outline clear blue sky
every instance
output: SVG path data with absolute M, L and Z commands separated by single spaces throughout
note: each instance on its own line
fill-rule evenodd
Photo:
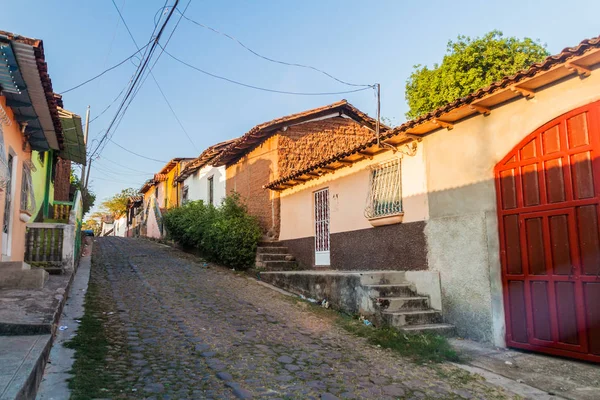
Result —
M 404 84 L 415 64 L 431 64 L 441 61 L 447 41 L 459 35 L 478 36 L 497 28 L 509 36 L 540 38 L 552 54 L 600 33 L 600 1 L 587 0 L 573 3 L 555 0 L 537 1 L 336 1 L 332 0 L 272 1 L 192 0 L 186 16 L 232 35 L 264 55 L 288 61 L 313 65 L 347 81 L 359 83 L 382 83 L 382 114 L 397 124 L 403 122 L 407 107 L 404 98 Z M 375 97 L 371 90 L 339 96 L 293 96 L 255 91 L 202 75 L 163 55 L 153 72 L 198 149 L 193 147 L 170 112 L 151 77 L 147 80 L 114 136 L 115 141 L 137 152 L 162 160 L 178 157 L 195 157 L 205 148 L 217 142 L 240 136 L 259 123 L 345 98 L 370 115 L 375 115 Z M 60 92 L 85 80 L 132 54 L 135 48 L 110 0 L 80 1 L 19 0 L 2 2 L 0 29 L 43 40 L 50 74 L 55 91 Z M 247 83 L 280 90 L 321 92 L 342 91 L 348 88 L 315 72 L 271 63 L 257 58 L 227 39 L 183 20 L 168 46 L 170 52 L 183 60 L 209 71 Z M 160 169 L 162 164 L 138 158 L 109 143 L 92 170 L 92 186 L 98 196 L 97 203 L 125 187 L 140 187 L 142 182 Z M 130 62 L 64 97 L 65 108 L 84 116 L 86 106 L 91 104 L 93 117 L 106 107 L 127 83 L 135 68 Z M 116 0 L 138 43 L 146 43 L 154 26 L 154 18 L 164 0 Z M 90 141 L 106 127 L 114 113 L 115 106 L 90 125 Z M 180 0 L 181 10 L 189 0 Z M 132 169 L 150 173 L 145 176 Z

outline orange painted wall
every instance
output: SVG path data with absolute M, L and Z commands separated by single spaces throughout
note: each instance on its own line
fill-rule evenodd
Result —
M 4 96 L 0 96 L 0 104 L 8 116 L 11 122 L 9 125 L 2 125 L 3 134 L 7 160 L 10 151 L 16 157 L 16 161 L 13 166 L 15 180 L 12 186 L 13 192 L 12 213 L 11 217 L 10 254 L 8 257 L 3 257 L 3 261 L 22 261 L 24 258 L 26 223 L 20 220 L 20 202 L 22 181 L 23 161 L 31 159 L 31 150 L 27 152 L 23 150 L 23 137 L 20 131 L 20 127 L 15 119 L 11 109 L 6 106 L 6 100 Z M 6 194 L 6 190 L 0 191 L 0 221 L 3 225 L 4 219 L 4 213 Z M 2 235 L 0 235 L 0 245 L 2 240 Z

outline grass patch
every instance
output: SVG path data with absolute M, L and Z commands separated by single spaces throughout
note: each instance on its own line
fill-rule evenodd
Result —
M 69 381 L 69 387 L 71 391 L 71 399 L 84 400 L 98 398 L 107 398 L 111 393 L 115 393 L 116 387 L 114 380 L 108 373 L 106 359 L 108 353 L 109 341 L 106 334 L 102 319 L 98 316 L 102 314 L 101 303 L 97 300 L 101 289 L 90 281 L 85 300 L 85 313 L 81 320 L 75 337 L 63 345 L 66 347 L 75 350 L 75 360 L 70 373 L 74 375 Z
M 295 297 L 285 297 L 286 300 L 297 305 L 301 305 L 304 309 L 324 318 L 330 318 L 334 323 L 350 333 L 366 339 L 371 344 L 391 350 L 420 364 L 429 363 L 439 363 L 448 361 L 455 362 L 460 362 L 461 358 L 457 351 L 451 346 L 446 337 L 430 333 L 420 334 L 405 333 L 390 327 L 376 328 L 372 326 L 366 326 L 358 318 L 347 315 L 331 309 L 326 309 L 316 304 L 301 300 Z
M 348 316 L 340 316 L 337 323 L 347 331 L 360 337 L 366 338 L 369 343 L 393 350 L 401 355 L 409 358 L 418 363 L 437 363 L 447 361 L 451 361 L 456 362 L 461 360 L 458 354 L 453 348 L 445 337 L 429 333 L 421 334 L 413 334 L 405 333 L 395 329 L 387 327 L 377 328 L 366 326 L 359 320 Z

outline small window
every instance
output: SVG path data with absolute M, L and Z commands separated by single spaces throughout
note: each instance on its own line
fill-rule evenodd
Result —
M 184 204 L 188 202 L 189 188 L 187 185 L 183 187 L 182 192 L 182 203 Z
M 214 176 L 210 176 L 208 179 L 208 204 L 214 205 Z
M 365 212 L 365 216 L 370 219 L 397 215 L 402 213 L 401 176 L 401 161 L 398 159 L 383 163 L 372 169 L 370 177 L 370 185 Z

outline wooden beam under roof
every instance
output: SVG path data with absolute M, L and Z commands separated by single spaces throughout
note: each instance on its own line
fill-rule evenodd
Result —
M 591 75 L 591 70 L 587 68 L 580 65 L 578 65 L 573 62 L 567 62 L 565 65 L 566 68 L 570 70 L 574 71 L 581 76 L 587 77 Z
M 446 129 L 451 130 L 455 127 L 454 126 L 451 122 L 441 120 L 437 118 L 434 118 L 432 121 L 439 126 Z
M 535 94 L 532 90 L 526 89 L 520 86 L 514 85 L 510 87 L 510 90 L 516 93 L 518 93 L 528 99 L 535 97 Z
M 470 104 L 469 107 L 470 108 L 485 116 L 489 115 L 491 113 L 491 109 L 481 106 L 473 104 Z
M 339 160 L 335 161 L 337 162 L 344 165 L 352 165 L 356 162 L 345 160 Z

